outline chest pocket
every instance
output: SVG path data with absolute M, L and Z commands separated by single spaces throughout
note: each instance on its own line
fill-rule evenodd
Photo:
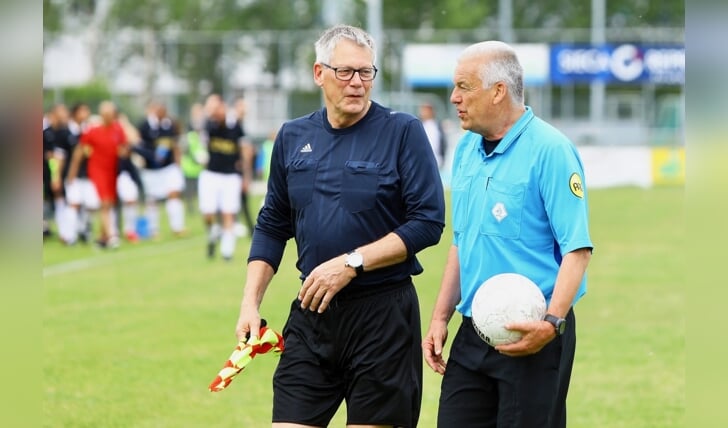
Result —
M 491 178 L 486 180 L 486 189 L 485 196 L 482 201 L 483 221 L 480 226 L 480 233 L 510 239 L 516 239 L 520 237 L 523 208 L 526 191 L 526 184 L 513 184 L 497 180 Z
M 344 169 L 340 199 L 343 207 L 353 213 L 365 211 L 375 207 L 379 180 L 380 165 L 378 163 L 363 161 L 346 161 Z
M 297 209 L 302 209 L 311 202 L 313 193 L 317 170 L 318 161 L 314 159 L 298 159 L 289 164 L 287 177 L 288 193 L 290 203 L 292 208 Z

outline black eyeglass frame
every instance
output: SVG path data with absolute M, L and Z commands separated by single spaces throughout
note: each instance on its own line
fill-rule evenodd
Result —
M 356 73 L 359 73 L 359 78 L 363 81 L 370 81 L 374 80 L 377 74 L 378 70 L 376 66 L 372 65 L 372 67 L 366 67 L 358 69 L 354 69 L 349 67 L 334 67 L 326 63 L 320 62 L 321 65 L 325 67 L 334 71 L 334 74 L 337 79 L 343 81 L 349 81 L 353 78 Z M 369 79 L 364 78 L 360 72 L 364 70 L 373 70 L 373 76 Z M 342 72 L 347 71 L 351 73 L 350 77 L 346 78 L 342 78 L 339 74 L 339 69 Z

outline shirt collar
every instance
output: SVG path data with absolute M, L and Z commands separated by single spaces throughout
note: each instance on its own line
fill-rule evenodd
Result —
M 521 117 L 513 125 L 504 136 L 493 152 L 500 154 L 504 153 L 525 129 L 529 122 L 533 119 L 534 115 L 532 110 L 529 106 L 525 106 L 525 110 Z

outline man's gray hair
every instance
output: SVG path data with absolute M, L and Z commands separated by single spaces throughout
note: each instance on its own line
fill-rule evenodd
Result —
M 512 100 L 517 104 L 524 104 L 523 69 L 517 57 L 514 49 L 509 45 L 503 42 L 497 41 L 486 41 L 471 45 L 464 50 L 460 55 L 460 59 L 476 57 L 482 57 L 483 61 L 479 71 L 480 77 L 483 83 L 483 87 L 487 88 L 500 81 L 505 82 Z
M 346 39 L 352 41 L 358 45 L 369 48 L 372 51 L 373 61 L 374 64 L 376 54 L 375 43 L 371 35 L 359 28 L 347 25 L 337 25 L 326 30 L 315 43 L 316 62 L 329 63 L 334 49 L 342 39 Z

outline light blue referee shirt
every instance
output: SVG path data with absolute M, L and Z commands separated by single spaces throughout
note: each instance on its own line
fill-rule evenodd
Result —
M 588 229 L 588 208 L 582 163 L 577 150 L 566 136 L 549 124 L 534 115 L 529 106 L 489 156 L 485 154 L 482 135 L 468 132 L 461 139 L 456 149 L 453 162 L 452 195 L 452 224 L 454 231 L 454 244 L 458 249 L 460 268 L 461 300 L 456 309 L 467 317 L 471 316 L 471 305 L 474 295 L 480 284 L 493 275 L 510 272 L 522 274 L 538 284 L 549 303 L 562 257 L 569 252 L 585 247 L 593 248 Z M 584 278 L 573 303 L 586 293 L 586 278 Z

